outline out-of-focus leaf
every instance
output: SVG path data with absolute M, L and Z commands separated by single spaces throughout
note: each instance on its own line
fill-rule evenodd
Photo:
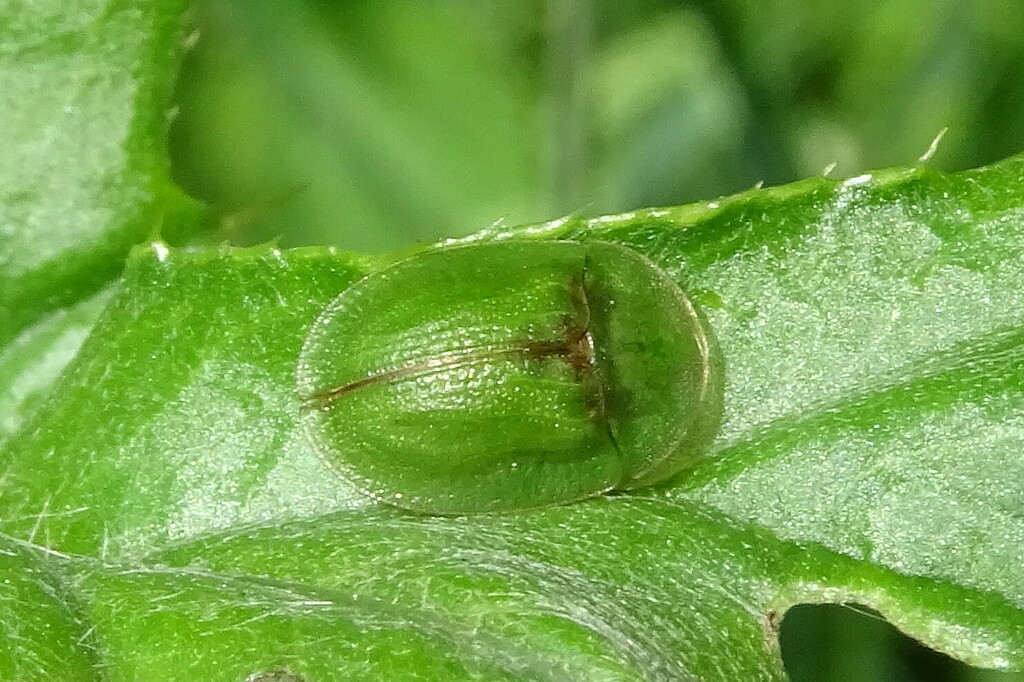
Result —
M 945 5 L 927 0 L 890 0 L 798 2 L 779 0 L 755 3 L 723 0 L 704 4 L 701 8 L 742 86 L 750 108 L 747 159 L 753 154 L 762 167 L 761 179 L 774 183 L 815 174 L 835 162 L 838 174 L 853 174 L 870 167 L 908 163 L 925 152 L 931 139 L 943 128 L 949 128 L 936 160 L 945 168 L 961 168 L 993 161 L 1024 148 L 1024 90 L 1019 85 L 1024 74 L 1024 15 L 1013 0 Z
M 15 0 L 0 7 L 0 173 L 0 346 L 7 343 L 23 328 L 48 312 L 90 296 L 118 273 L 131 246 L 158 233 L 173 241 L 195 230 L 198 207 L 169 182 L 165 151 L 170 95 L 181 50 L 183 0 L 158 2 Z
M 179 173 L 214 203 L 242 207 L 301 190 L 255 221 L 242 239 L 260 241 L 280 237 L 282 244 L 334 243 L 374 253 L 469 232 L 502 218 L 520 222 L 549 215 L 542 162 L 543 137 L 530 58 L 516 51 L 533 39 L 533 10 L 519 3 L 478 4 L 383 2 L 368 3 L 268 2 L 210 2 L 201 15 L 204 34 L 197 47 L 200 55 L 182 89 L 193 107 L 184 113 L 176 136 L 187 140 L 188 152 L 179 153 Z

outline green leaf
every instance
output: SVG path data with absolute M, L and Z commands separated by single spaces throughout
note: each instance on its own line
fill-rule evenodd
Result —
M 152 2 L 61 0 L 15 1 L 0 8 L 0 150 L 0 317 L 0 347 L 22 329 L 52 310 L 73 304 L 92 294 L 117 275 L 131 246 L 156 233 L 176 242 L 196 230 L 199 207 L 170 182 L 166 166 L 166 132 L 169 119 L 169 98 L 182 48 L 181 14 L 186 0 Z
M 907 573 L 924 575 L 998 593 L 1015 605 L 1024 605 L 1024 522 L 1022 508 L 1024 424 L 1022 296 L 1024 277 L 1020 197 L 1024 163 L 1019 157 L 984 170 L 943 177 L 922 169 L 900 170 L 840 182 L 810 181 L 798 187 L 804 206 L 796 215 L 774 220 L 757 194 L 716 209 L 685 237 L 660 229 L 661 245 L 691 287 L 714 293 L 715 306 L 708 313 L 730 365 L 729 411 L 717 458 L 688 475 L 675 491 L 678 497 L 706 503 L 735 517 L 770 529 L 785 539 L 819 542 L 835 550 Z M 621 226 L 606 225 L 590 237 L 642 240 L 657 227 L 626 219 Z M 729 249 L 743 244 L 725 260 L 701 262 L 716 245 Z
M 294 364 L 309 325 L 338 291 L 385 262 L 320 249 L 175 251 L 157 243 L 136 253 L 120 290 L 38 413 L 0 452 L 0 529 L 49 550 L 99 558 L 61 562 L 111 670 L 124 679 L 152 679 L 161 675 L 236 680 L 260 671 L 286 670 L 312 678 L 419 674 L 421 678 L 782 680 L 775 634 L 786 608 L 804 602 L 854 602 L 872 607 L 911 636 L 974 665 L 1024 671 L 1024 599 L 1021 340 L 1024 280 L 1023 156 L 981 170 L 945 176 L 920 168 L 892 170 L 839 182 L 817 179 L 704 204 L 481 233 L 476 239 L 601 239 L 630 246 L 659 263 L 702 303 L 726 361 L 726 417 L 712 456 L 665 488 L 515 514 L 453 518 L 416 517 L 363 499 L 318 459 L 297 427 Z
M 99 314 L 109 301 L 111 291 L 105 290 L 69 309 L 56 310 L 22 332 L 5 348 L 0 349 L 0 444 L 18 428 L 45 396 L 66 365 L 76 354 Z
M 52 570 L 51 557 L 4 537 L 0 537 L 0 622 L 4 623 L 0 642 L 0 678 L 7 680 L 96 680 L 93 653 L 94 643 L 85 620 L 72 610 L 73 600 L 63 584 L 63 577 Z

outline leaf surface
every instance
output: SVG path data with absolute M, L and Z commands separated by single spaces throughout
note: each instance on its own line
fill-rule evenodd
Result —
M 49 312 L 88 297 L 117 275 L 131 246 L 157 234 L 176 242 L 197 229 L 198 205 L 183 195 L 169 180 L 166 156 L 166 134 L 170 112 L 170 94 L 182 48 L 181 15 L 187 0 L 163 0 L 159 3 L 112 0 L 46 0 L 39 2 L 15 0 L 0 7 L 0 149 L 0 328 L 0 344 L 6 344 L 22 329 Z
M 319 460 L 298 428 L 294 367 L 308 327 L 337 292 L 385 262 L 321 249 L 175 251 L 158 244 L 136 252 L 121 288 L 36 418 L 7 443 L 1 482 L 3 532 L 55 550 L 95 559 L 71 561 L 64 567 L 104 647 L 105 662 L 126 679 L 150 678 L 159 665 L 188 677 L 215 666 L 227 680 L 282 669 L 317 680 L 328 670 L 383 676 L 396 670 L 419 671 L 420 678 L 784 680 L 775 634 L 786 607 L 803 602 L 854 602 L 872 607 L 908 634 L 972 664 L 1005 669 L 1024 668 L 1021 542 L 1020 299 L 1024 277 L 1019 158 L 984 169 L 944 177 L 924 169 L 897 169 L 841 182 L 817 179 L 704 204 L 480 233 L 475 239 L 603 239 L 627 245 L 657 261 L 701 302 L 727 361 L 726 420 L 710 457 L 663 488 L 522 513 L 464 518 L 432 518 L 407 514 L 367 502 Z

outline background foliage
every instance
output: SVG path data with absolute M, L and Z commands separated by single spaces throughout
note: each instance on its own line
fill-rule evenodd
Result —
M 282 245 L 328 243 L 373 253 L 470 233 L 496 220 L 519 225 L 573 212 L 595 215 L 654 205 L 674 205 L 738 191 L 762 182 L 771 186 L 819 174 L 834 162 L 833 178 L 915 161 L 944 126 L 950 128 L 932 161 L 937 170 L 956 170 L 981 165 L 1024 150 L 1024 14 L 1015 0 L 964 3 L 953 0 L 801 0 L 665 2 L 571 0 L 474 2 L 467 0 L 344 2 L 329 0 L 205 0 L 199 4 L 200 41 L 186 67 L 180 90 L 182 110 L 174 135 L 178 177 L 195 193 L 225 208 L 244 208 L 260 217 L 236 237 L 251 243 L 280 235 Z M 256 211 L 253 204 L 288 196 L 271 210 Z

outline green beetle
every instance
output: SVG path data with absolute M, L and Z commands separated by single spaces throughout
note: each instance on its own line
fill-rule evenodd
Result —
M 346 479 L 377 500 L 418 512 L 447 515 L 511 510 L 570 502 L 614 490 L 630 490 L 660 482 L 691 463 L 707 448 L 717 429 L 721 412 L 722 366 L 708 328 L 688 297 L 666 273 L 635 251 L 609 243 L 506 241 L 438 249 L 418 255 L 361 279 L 331 302 L 312 326 L 299 358 L 296 383 L 304 406 L 301 422 L 316 450 Z

